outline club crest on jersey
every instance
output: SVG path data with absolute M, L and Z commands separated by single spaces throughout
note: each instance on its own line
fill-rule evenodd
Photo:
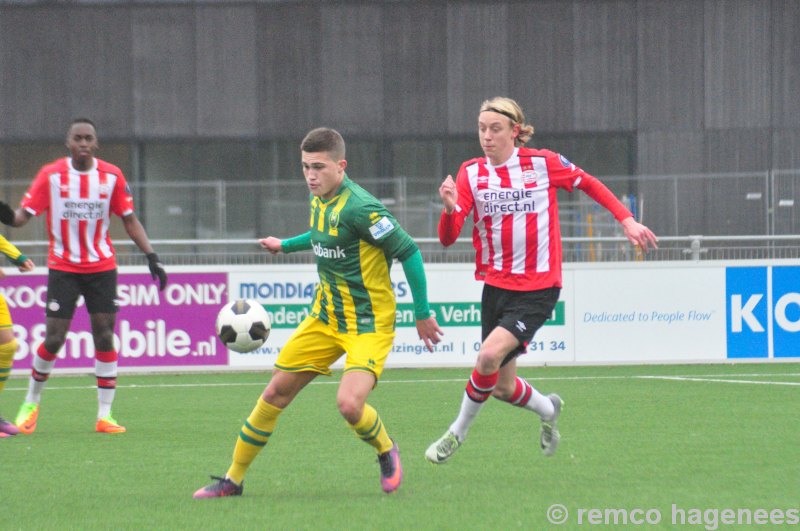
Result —
M 370 227 L 369 230 L 372 236 L 375 240 L 379 239 L 390 232 L 394 227 L 393 223 L 386 217 L 384 216 Z
M 339 221 L 339 213 L 335 211 L 334 210 L 329 217 L 329 225 L 331 229 L 334 229 L 338 227 Z
M 107 184 L 100 184 L 98 188 L 99 194 L 102 197 L 108 197 L 108 196 L 110 192 L 110 186 Z
M 525 185 L 535 185 L 536 181 L 536 175 L 535 171 L 531 170 L 527 170 L 522 172 L 521 176 L 522 180 Z

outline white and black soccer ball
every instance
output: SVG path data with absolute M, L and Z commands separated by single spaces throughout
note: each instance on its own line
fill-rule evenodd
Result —
M 252 299 L 239 299 L 225 305 L 220 309 L 216 321 L 216 333 L 222 343 L 229 349 L 241 353 L 250 352 L 262 346 L 268 337 L 271 329 L 271 322 L 268 314 L 262 305 Z

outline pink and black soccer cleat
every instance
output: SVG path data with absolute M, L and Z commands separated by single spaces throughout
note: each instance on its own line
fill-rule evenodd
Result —
M 389 493 L 393 492 L 399 488 L 403 477 L 403 473 L 397 444 L 393 442 L 393 446 L 389 451 L 379 455 L 378 459 L 381 471 L 381 485 L 384 492 Z
M 230 479 L 224 477 L 210 476 L 215 482 L 196 491 L 193 495 L 193 499 L 199 499 L 220 497 L 233 496 L 241 496 L 243 492 L 243 483 L 238 485 Z
M 0 438 L 4 438 L 16 435 L 21 432 L 18 427 L 12 423 L 7 421 L 0 416 Z

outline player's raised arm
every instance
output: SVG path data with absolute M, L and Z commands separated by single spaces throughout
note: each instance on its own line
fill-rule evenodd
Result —
M 451 214 L 455 210 L 458 199 L 458 193 L 455 182 L 450 174 L 448 175 L 439 187 L 439 194 L 441 199 L 446 213 Z
M 259 240 L 259 243 L 263 249 L 275 254 L 281 252 L 290 253 L 307 250 L 311 250 L 311 237 L 310 231 L 294 237 L 285 239 L 280 239 L 276 237 L 270 236 Z

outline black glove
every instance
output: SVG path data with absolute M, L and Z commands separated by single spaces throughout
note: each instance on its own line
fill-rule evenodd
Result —
M 152 253 L 145 255 L 148 261 L 148 265 L 153 281 L 158 277 L 159 285 L 159 290 L 163 291 L 167 284 L 168 279 L 165 271 L 156 253 Z
M 15 218 L 15 211 L 6 203 L 0 200 L 0 222 L 6 225 L 13 226 Z

